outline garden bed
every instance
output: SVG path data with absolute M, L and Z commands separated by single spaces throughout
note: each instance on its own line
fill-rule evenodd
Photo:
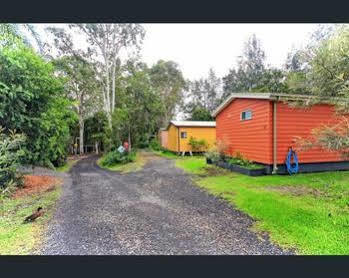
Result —
M 23 197 L 28 195 L 32 195 L 39 194 L 45 192 L 54 190 L 56 186 L 62 184 L 62 180 L 56 177 L 48 176 L 26 175 L 24 177 L 24 183 L 23 187 L 17 189 L 13 196 L 15 198 Z
M 266 174 L 266 170 L 265 167 L 262 167 L 254 169 L 245 168 L 245 167 L 239 165 L 233 164 L 223 161 L 213 161 L 209 159 L 206 159 L 207 164 L 213 164 L 217 166 L 231 171 L 236 172 L 250 176 L 261 176 Z

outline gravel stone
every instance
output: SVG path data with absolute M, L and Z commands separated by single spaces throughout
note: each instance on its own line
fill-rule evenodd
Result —
M 275 255 L 291 253 L 271 243 L 266 236 L 261 237 L 250 230 L 254 220 L 219 198 L 209 194 L 193 184 L 189 175 L 174 166 L 174 161 L 165 158 L 151 157 L 143 169 L 137 172 L 123 174 L 102 169 L 96 165 L 97 156 L 93 156 L 81 160 L 72 168 L 69 174 L 65 176 L 62 196 L 58 203 L 56 212 L 48 227 L 44 242 L 38 254 L 97 255 L 185 255 L 262 254 Z

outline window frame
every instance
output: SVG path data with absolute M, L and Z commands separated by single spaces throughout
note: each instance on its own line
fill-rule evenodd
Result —
M 181 131 L 180 134 L 180 138 L 183 139 L 187 139 L 187 131 Z M 185 137 L 182 136 L 182 134 L 185 134 Z
M 245 109 L 247 110 L 243 110 L 240 114 L 240 119 L 241 121 L 245 121 L 252 120 L 253 116 L 252 110 L 250 109 Z M 246 118 L 246 113 L 248 112 L 250 113 L 250 117 L 248 118 Z M 243 115 L 245 115 L 245 118 L 243 118 Z

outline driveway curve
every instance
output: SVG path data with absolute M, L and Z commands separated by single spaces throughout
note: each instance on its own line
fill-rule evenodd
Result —
M 274 245 L 265 237 L 258 236 L 250 230 L 253 220 L 224 201 L 207 193 L 193 184 L 189 176 L 174 166 L 174 161 L 154 156 L 150 158 L 148 162 L 143 169 L 137 172 L 122 174 L 102 169 L 96 165 L 97 157 L 89 157 L 80 161 L 71 169 L 70 176 L 65 182 L 62 195 L 53 218 L 49 225 L 45 239 L 40 254 L 103 255 L 127 255 L 131 254 L 140 255 L 160 254 L 167 255 L 174 254 L 178 255 L 191 254 L 213 255 L 217 254 L 287 254 L 287 252 Z

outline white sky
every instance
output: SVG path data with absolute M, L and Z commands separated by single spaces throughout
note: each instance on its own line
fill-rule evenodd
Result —
M 229 69 L 236 65 L 237 56 L 241 55 L 244 42 L 248 37 L 254 33 L 260 39 L 266 54 L 267 63 L 276 67 L 280 67 L 284 64 L 288 52 L 294 47 L 298 48 L 306 43 L 310 33 L 315 29 L 317 24 L 177 24 L 143 24 L 146 33 L 141 52 L 142 60 L 150 66 L 155 63 L 160 59 L 167 60 L 172 60 L 178 63 L 182 71 L 185 78 L 192 80 L 207 76 L 210 66 L 214 69 L 219 77 L 222 77 L 228 73 Z M 45 33 L 41 33 L 48 24 L 37 24 L 40 33 L 45 36 Z M 59 24 L 49 24 L 57 26 Z
M 219 77 L 224 76 L 232 66 L 236 65 L 237 57 L 242 54 L 243 43 L 248 37 L 254 33 L 261 40 L 262 46 L 265 50 L 267 63 L 276 67 L 280 67 L 284 64 L 287 54 L 293 46 L 298 48 L 306 43 L 310 32 L 314 30 L 317 24 L 143 24 L 146 30 L 146 35 L 142 49 L 142 56 L 144 61 L 150 65 L 161 59 L 168 60 L 172 60 L 178 63 L 185 77 L 191 79 L 196 79 L 207 76 L 210 66 L 214 69 Z

